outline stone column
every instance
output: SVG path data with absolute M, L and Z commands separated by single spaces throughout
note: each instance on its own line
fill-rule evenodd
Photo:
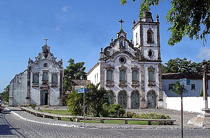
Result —
M 159 63 L 158 66 L 158 79 L 159 83 L 158 81 L 159 87 L 158 85 L 159 89 L 159 93 L 158 102 L 158 106 L 156 107 L 161 108 L 163 108 L 163 98 L 162 85 L 162 74 L 161 67 L 161 63 Z
M 102 61 L 99 62 L 100 70 L 100 87 L 104 87 L 105 86 L 104 82 L 105 84 L 104 79 L 104 62 Z M 114 72 L 113 71 L 113 73 L 114 73 Z
M 131 95 L 128 95 L 127 98 L 127 108 L 130 109 L 131 109 Z
M 63 99 L 62 100 L 63 92 L 63 79 L 64 73 L 63 68 L 60 72 L 60 94 L 59 101 L 59 105 L 60 105 L 64 104 L 62 103 Z
M 141 65 L 141 90 L 142 96 L 140 104 L 140 108 L 146 108 L 147 106 L 145 98 L 145 72 L 144 65 Z

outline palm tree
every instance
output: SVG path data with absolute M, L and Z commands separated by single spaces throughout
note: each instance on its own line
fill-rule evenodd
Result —
M 180 95 L 181 99 L 181 138 L 183 138 L 183 93 L 187 92 L 187 91 L 184 87 L 184 85 L 181 85 L 179 81 L 176 81 L 173 85 L 172 89 L 170 90 L 173 92 L 179 95 Z

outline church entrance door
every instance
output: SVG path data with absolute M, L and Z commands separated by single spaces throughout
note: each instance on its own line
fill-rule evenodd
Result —
M 139 95 L 138 91 L 134 91 L 131 96 L 131 108 L 134 109 L 138 109 L 139 107 Z
M 119 105 L 125 108 L 127 108 L 127 95 L 125 91 L 121 91 L 119 95 Z
M 43 90 L 41 94 L 41 105 L 48 105 L 48 91 L 47 90 Z
M 156 108 L 156 96 L 154 92 L 149 92 L 147 96 L 148 104 L 148 108 Z

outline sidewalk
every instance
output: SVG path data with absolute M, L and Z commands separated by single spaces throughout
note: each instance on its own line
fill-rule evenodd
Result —
M 86 123 L 85 126 L 87 128 L 109 129 L 162 129 L 180 129 L 180 124 L 179 126 L 180 119 L 180 115 L 178 111 L 171 110 L 165 109 L 145 109 L 143 110 L 132 110 L 133 112 L 139 112 L 137 113 L 144 112 L 153 112 L 160 113 L 164 114 L 169 115 L 173 118 L 171 119 L 176 119 L 175 125 L 138 125 L 120 124 L 112 124 L 94 123 Z M 23 111 L 20 108 L 16 107 L 7 107 L 6 109 L 16 116 L 17 116 L 21 119 L 32 122 L 37 123 L 45 124 L 48 125 L 52 125 L 69 127 L 84 128 L 84 123 L 76 122 L 71 122 L 63 121 L 52 119 L 37 117 L 33 115 Z M 204 129 L 202 128 L 201 128 L 189 125 L 188 126 L 186 122 L 189 121 L 185 119 L 189 118 L 190 119 L 197 116 L 197 114 L 193 113 L 185 113 L 184 128 L 185 129 Z M 127 110 L 127 111 L 131 111 L 131 110 Z

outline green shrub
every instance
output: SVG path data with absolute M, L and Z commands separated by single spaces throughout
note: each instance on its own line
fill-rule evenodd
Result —
M 37 105 L 35 104 L 34 104 L 30 104 L 30 105 L 34 110 Z
M 111 105 L 110 106 L 108 111 L 109 113 L 109 117 L 123 117 L 125 113 L 125 109 L 118 104 L 113 104 Z
M 135 115 L 136 117 L 136 113 L 130 112 L 126 112 L 124 115 L 125 118 L 134 118 Z
M 44 109 L 49 108 L 49 105 L 44 105 Z

